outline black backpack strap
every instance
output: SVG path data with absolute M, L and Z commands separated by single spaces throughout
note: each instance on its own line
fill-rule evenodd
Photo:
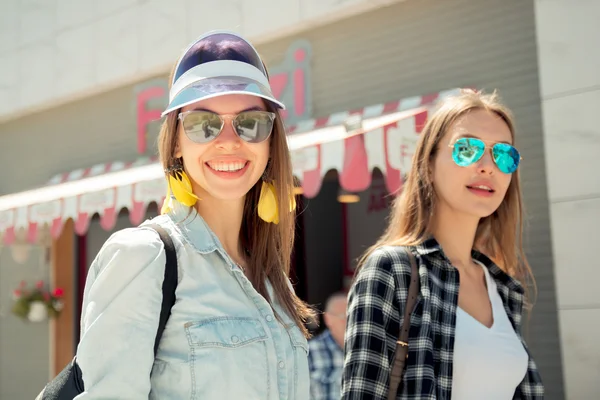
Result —
M 170 236 L 166 230 L 157 224 L 148 224 L 147 226 L 151 228 L 157 232 L 164 245 L 166 260 L 164 279 L 162 286 L 162 302 L 158 327 L 155 340 L 154 349 L 154 355 L 156 356 L 161 338 L 169 318 L 171 314 L 171 310 L 174 305 L 176 300 L 176 296 L 175 292 L 178 284 L 178 269 L 176 249 Z

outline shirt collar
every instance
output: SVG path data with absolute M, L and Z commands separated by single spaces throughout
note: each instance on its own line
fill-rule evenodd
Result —
M 439 252 L 443 254 L 441 247 L 437 241 L 432 235 L 424 241 L 414 247 L 418 255 L 427 255 Z
M 167 214 L 179 229 L 181 233 L 194 248 L 201 253 L 209 253 L 218 250 L 224 251 L 222 246 L 219 240 L 206 223 L 193 207 L 188 207 L 182 204 L 173 198 L 172 201 L 172 210 Z
M 472 250 L 472 257 L 486 266 L 486 267 L 495 280 L 508 287 L 509 289 L 514 290 L 522 294 L 524 293 L 523 286 L 515 279 L 510 276 L 501 269 L 489 258 L 487 256 L 476 250 Z M 440 245 L 434 237 L 432 235 L 422 242 L 414 247 L 417 254 L 423 256 L 438 253 L 447 260 Z M 448 264 L 450 267 L 449 259 Z
M 476 260 L 480 262 L 485 265 L 490 273 L 496 281 L 501 283 L 506 286 L 510 289 L 516 291 L 521 294 L 524 294 L 524 289 L 520 282 L 515 279 L 509 275 L 501 269 L 490 259 L 485 255 L 476 250 L 472 250 L 472 257 Z

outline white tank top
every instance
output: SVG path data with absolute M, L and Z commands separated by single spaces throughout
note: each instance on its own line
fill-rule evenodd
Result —
M 512 400 L 516 389 L 523 379 L 527 371 L 529 357 L 514 330 L 506 313 L 495 282 L 484 265 L 478 263 L 484 269 L 487 286 L 493 314 L 493 325 L 489 329 L 457 306 L 453 367 L 452 400 Z

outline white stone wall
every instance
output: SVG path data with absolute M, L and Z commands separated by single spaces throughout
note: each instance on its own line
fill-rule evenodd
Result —
M 544 122 L 546 159 L 557 284 L 559 313 L 567 399 L 596 399 L 600 390 L 600 289 L 600 257 L 598 251 L 600 240 L 600 176 L 597 171 L 600 158 L 600 50 L 600 0 L 536 0 L 536 17 L 542 102 Z
M 192 40 L 207 30 L 216 29 L 234 29 L 258 43 L 347 16 L 401 0 L 130 0 L 0 0 L 0 122 L 42 108 L 53 107 L 64 101 L 99 92 L 169 70 L 182 49 Z

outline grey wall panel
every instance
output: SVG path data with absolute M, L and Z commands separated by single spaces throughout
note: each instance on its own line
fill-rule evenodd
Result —
M 59 108 L 23 117 L 0 126 L 0 195 L 28 189 L 44 184 L 56 174 L 89 167 L 96 164 L 117 161 L 130 161 L 136 159 L 136 126 L 134 102 L 134 86 L 128 86 L 91 98 L 64 105 Z

